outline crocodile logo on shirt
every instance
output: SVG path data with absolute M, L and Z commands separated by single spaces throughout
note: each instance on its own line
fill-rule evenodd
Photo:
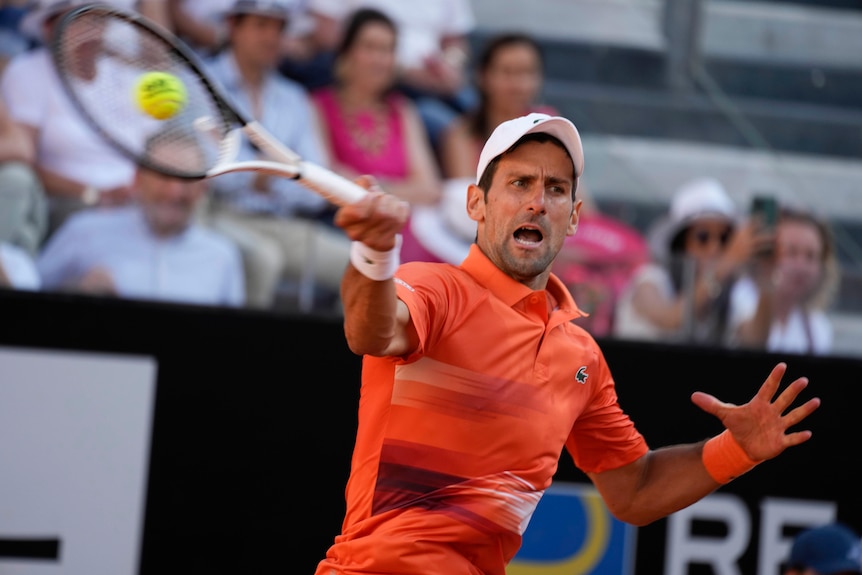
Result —
M 587 365 L 580 367 L 575 376 L 576 380 L 581 384 L 585 384 L 587 379 L 590 376 L 586 372 Z

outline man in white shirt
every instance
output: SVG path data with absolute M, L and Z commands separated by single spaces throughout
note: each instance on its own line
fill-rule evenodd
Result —
M 241 306 L 245 298 L 241 255 L 234 244 L 216 232 L 207 229 L 193 222 L 200 201 L 206 192 L 206 182 L 171 178 L 142 167 L 137 170 L 132 191 L 133 203 L 118 208 L 88 210 L 74 214 L 62 225 L 47 243 L 38 261 L 38 267 L 45 290 L 62 289 L 116 295 L 123 297 L 211 305 Z M 156 143 L 150 153 L 175 156 L 188 153 L 190 162 L 200 152 L 191 141 L 173 140 Z
M 85 0 L 40 0 L 34 3 L 21 22 L 21 31 L 39 46 L 16 55 L 9 62 L 0 78 L 0 93 L 7 106 L 11 119 L 23 129 L 35 150 L 34 165 L 48 199 L 49 218 L 47 230 L 48 236 L 72 212 L 95 205 L 122 205 L 129 201 L 130 186 L 135 172 L 135 164 L 112 147 L 87 124 L 66 94 L 51 57 L 49 41 L 58 22 L 69 12 L 89 2 Z M 126 10 L 137 11 L 164 24 L 166 18 L 160 14 L 160 0 L 103 0 L 103 2 Z

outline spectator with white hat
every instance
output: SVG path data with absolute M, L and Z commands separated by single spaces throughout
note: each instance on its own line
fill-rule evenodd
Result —
M 685 182 L 674 194 L 668 214 L 658 220 L 648 234 L 653 248 L 653 258 L 636 272 L 617 302 L 614 336 L 627 339 L 656 340 L 715 345 L 726 343 L 730 286 L 755 253 L 755 246 L 772 239 L 756 235 L 749 224 L 742 225 L 735 204 L 720 181 L 709 176 Z

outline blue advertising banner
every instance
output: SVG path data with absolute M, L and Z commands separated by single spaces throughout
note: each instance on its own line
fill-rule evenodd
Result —
M 633 526 L 619 521 L 610 514 L 597 491 L 590 485 L 562 482 L 556 482 L 547 491 L 538 505 L 524 536 L 523 545 L 507 570 L 507 575 L 631 575 L 633 571 L 633 561 L 637 531 Z

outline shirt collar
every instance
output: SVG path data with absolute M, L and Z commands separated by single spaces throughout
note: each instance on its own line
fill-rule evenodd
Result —
M 513 306 L 531 294 L 534 290 L 512 278 L 499 269 L 481 250 L 474 242 L 470 247 L 469 253 L 460 266 L 466 272 L 489 290 L 498 298 L 509 306 Z M 552 273 L 549 278 L 546 290 L 556 301 L 559 309 L 564 312 L 578 316 L 586 315 L 577 306 L 569 291 L 562 282 Z

